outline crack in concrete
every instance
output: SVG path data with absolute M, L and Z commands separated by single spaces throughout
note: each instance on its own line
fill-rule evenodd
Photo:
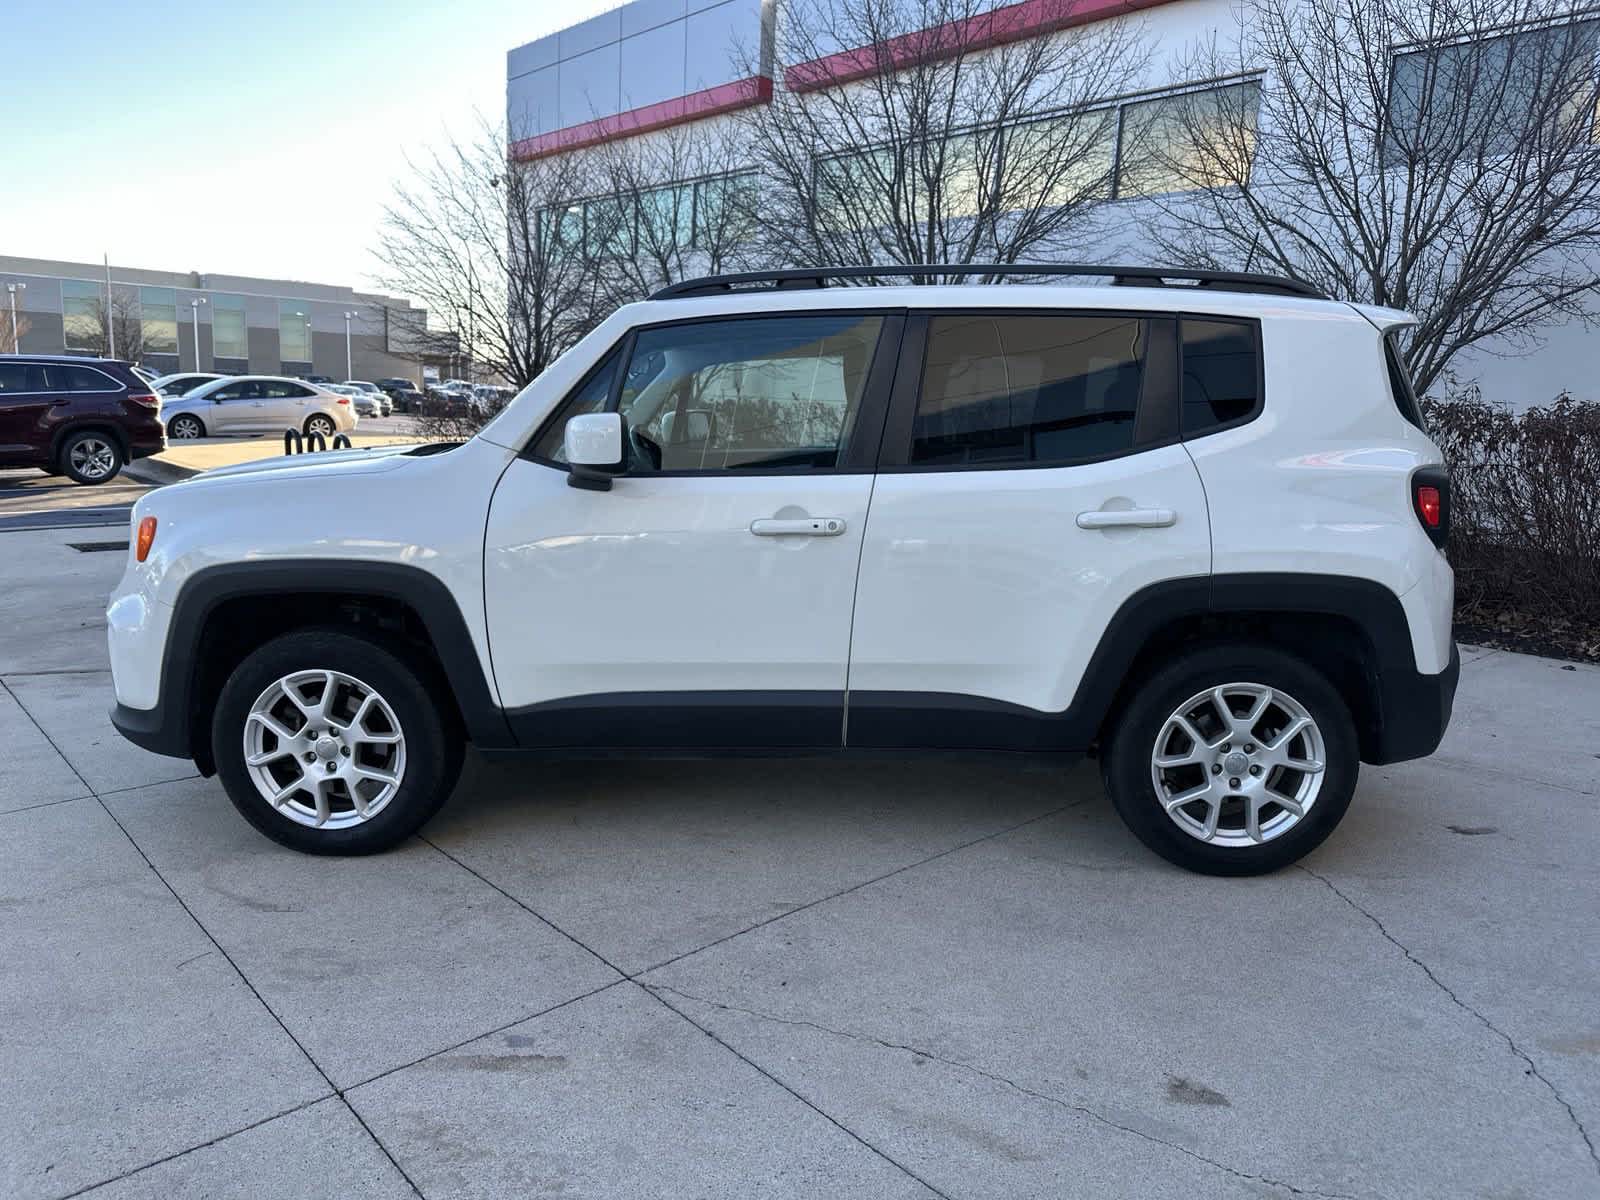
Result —
M 1525 1064 L 1525 1073 L 1539 1080 L 1562 1107 L 1585 1145 L 1589 1156 L 1600 1171 L 1600 1154 L 1592 1137 L 1570 1103 L 1552 1081 L 1543 1074 L 1533 1059 L 1514 1039 L 1479 1010 L 1464 1000 L 1402 942 L 1394 936 L 1376 915 L 1356 901 L 1327 877 L 1303 864 L 1296 864 L 1299 870 L 1319 881 L 1348 906 L 1368 920 L 1385 940 L 1389 942 L 1456 1006 L 1470 1015 L 1504 1042 L 1511 1052 Z
M 1277 1188 L 1295 1196 L 1319 1197 L 1323 1200 L 1357 1200 L 1347 1194 L 1300 1187 L 1274 1177 L 1246 1172 L 1152 1133 L 1120 1122 L 1091 1107 L 1032 1089 L 1007 1077 L 975 1065 L 943 1057 L 923 1047 L 888 1040 L 869 1034 L 834 1028 L 806 1019 L 787 1018 L 745 1007 L 716 1001 L 684 991 L 670 985 L 641 983 L 648 990 L 667 992 L 687 1000 L 720 1010 L 742 1014 L 767 1022 L 811 1029 L 829 1036 L 868 1043 L 890 1050 L 903 1052 L 987 1079 L 1029 1097 L 1064 1109 L 1092 1122 L 1172 1150 L 1242 1181 Z

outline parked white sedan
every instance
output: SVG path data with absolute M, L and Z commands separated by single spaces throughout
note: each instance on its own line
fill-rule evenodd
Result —
M 353 398 L 301 380 L 268 376 L 236 376 L 217 379 L 180 396 L 163 402 L 162 417 L 170 440 L 188 440 L 202 437 L 260 433 L 281 433 L 289 428 L 328 437 L 355 429 L 358 417 Z
M 369 417 L 381 417 L 383 413 L 381 397 L 367 393 L 360 388 L 349 384 L 320 385 L 325 390 L 343 396 L 349 397 L 358 415 Z

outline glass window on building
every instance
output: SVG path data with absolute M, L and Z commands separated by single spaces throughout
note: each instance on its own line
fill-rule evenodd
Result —
M 210 298 L 213 346 L 212 353 L 214 358 L 227 358 L 248 359 L 248 341 L 245 302 L 243 298 L 237 296 L 215 295 Z
M 1560 135 L 1570 130 L 1591 141 L 1599 140 L 1596 60 L 1600 47 L 1600 23 L 1591 19 L 1397 54 L 1393 61 L 1389 87 L 1392 118 L 1384 152 L 1389 162 L 1480 152 L 1493 155 L 1509 153 L 1541 127 Z
M 699 182 L 695 186 L 694 236 L 696 245 L 704 247 L 727 247 L 742 242 L 753 227 L 759 212 L 758 182 L 754 174 L 742 174 Z
M 178 345 L 176 291 L 169 288 L 143 287 L 139 289 L 142 344 L 143 353 L 177 354 Z
M 1254 158 L 1260 93 L 1260 83 L 1254 80 L 1222 87 L 1159 97 L 1123 107 L 1117 191 L 1118 196 L 1150 195 L 1222 187 L 1248 179 Z
M 104 348 L 104 292 L 101 286 L 89 281 L 65 280 L 61 283 L 65 349 L 69 350 L 99 352 Z
M 630 207 L 614 197 L 589 201 L 584 207 L 585 252 L 593 258 L 617 258 L 633 254 L 633 222 Z
M 1050 207 L 1110 198 L 1118 119 L 1115 107 L 1071 115 L 1053 117 L 1016 126 L 1006 133 L 1006 163 L 1003 178 L 1008 208 Z
M 303 303 L 291 301 L 280 301 L 280 318 L 279 323 L 280 345 L 279 358 L 283 362 L 308 363 L 312 361 L 312 343 L 309 312 Z
M 639 197 L 638 237 L 641 253 L 649 254 L 690 247 L 692 240 L 693 218 L 693 188 L 689 185 L 674 185 L 649 190 Z

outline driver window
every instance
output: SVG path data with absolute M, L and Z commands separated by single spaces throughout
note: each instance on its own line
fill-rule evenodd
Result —
M 687 471 L 824 469 L 836 466 L 853 424 L 882 325 L 882 317 L 853 314 L 822 314 L 705 321 L 646 329 L 639 332 L 618 400 L 629 439 L 630 471 Z
M 1116 454 L 1133 448 L 1136 415 L 1149 339 L 1148 321 L 1134 316 L 959 314 L 931 318 L 910 459 L 913 464 L 972 466 L 1023 464 L 1051 465 Z
M 242 382 L 234 384 L 227 385 L 211 394 L 211 399 L 218 401 L 225 401 L 251 398 L 255 390 L 255 384 L 251 382 Z

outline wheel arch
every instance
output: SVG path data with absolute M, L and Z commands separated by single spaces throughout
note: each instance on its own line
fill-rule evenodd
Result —
M 1432 751 L 1427 729 L 1416 729 L 1405 698 L 1419 676 L 1405 613 L 1398 596 L 1377 581 L 1348 576 L 1294 573 L 1251 573 L 1173 581 L 1145 588 L 1125 602 L 1103 634 L 1067 714 L 1071 727 L 1091 732 L 1093 742 L 1102 741 L 1144 679 L 1170 657 L 1202 645 L 1244 641 L 1276 647 L 1299 656 L 1326 676 L 1343 698 L 1356 724 L 1363 761 L 1385 762 Z
M 131 459 L 130 444 L 125 432 L 114 421 L 88 416 L 74 420 L 58 429 L 52 435 L 48 461 L 53 466 L 60 467 L 61 453 L 67 440 L 75 434 L 93 432 L 109 436 L 117 444 L 125 464 Z
M 515 745 L 456 600 L 443 580 L 419 568 L 391 563 L 306 560 L 222 564 L 202 570 L 186 581 L 174 603 L 163 660 L 158 721 L 171 752 L 193 758 L 203 773 L 213 773 L 209 733 L 209 709 L 231 669 L 254 647 L 271 637 L 303 627 L 353 625 L 401 642 L 446 691 L 455 718 L 471 740 L 486 748 L 504 749 Z

